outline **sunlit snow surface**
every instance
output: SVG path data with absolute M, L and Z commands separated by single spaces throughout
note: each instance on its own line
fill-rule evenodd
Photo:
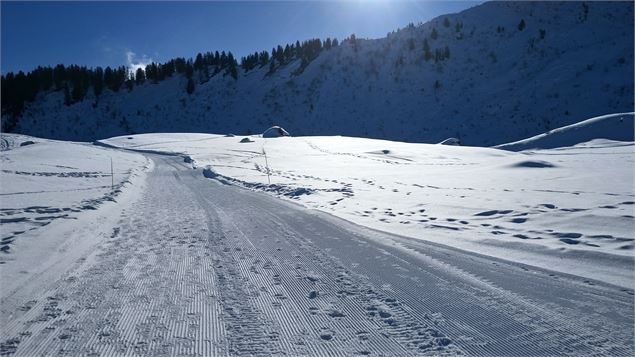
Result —
M 142 171 L 151 165 L 149 160 L 139 154 L 98 147 L 87 143 L 77 143 L 49 140 L 14 134 L 2 134 L 0 141 L 2 150 L 0 154 L 1 169 L 0 174 L 0 214 L 1 232 L 0 251 L 5 253 L 12 252 L 17 245 L 39 245 L 38 251 L 47 251 L 46 247 L 55 246 L 55 241 L 63 237 L 51 236 L 51 227 L 60 225 L 83 218 L 82 213 L 99 210 L 105 203 L 117 201 L 123 190 L 127 190 Z M 0 254 L 0 262 L 16 259 L 24 260 L 13 255 Z M 115 177 L 111 176 L 111 158 L 113 162 L 112 169 Z
M 485 148 L 406 143 L 347 137 L 288 137 L 268 139 L 252 135 L 253 142 L 241 143 L 242 136 L 229 137 L 204 134 L 145 134 L 108 139 L 103 143 L 132 149 L 179 153 L 211 179 L 264 191 L 372 228 L 572 273 L 605 280 L 623 285 L 632 284 L 632 262 L 634 231 L 634 202 L 633 175 L 635 147 L 632 142 L 600 140 L 557 149 L 514 152 Z

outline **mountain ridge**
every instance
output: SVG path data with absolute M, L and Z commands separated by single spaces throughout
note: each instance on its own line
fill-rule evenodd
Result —
M 266 64 L 246 72 L 240 69 L 237 78 L 220 73 L 203 82 L 195 72 L 195 88 L 191 94 L 186 93 L 187 77 L 178 75 L 155 84 L 147 82 L 129 91 L 112 92 L 107 89 L 97 100 L 89 94 L 85 100 L 66 107 L 62 92 L 40 94 L 36 101 L 27 105 L 14 131 L 47 138 L 88 141 L 133 133 L 164 132 L 255 133 L 278 124 L 296 135 L 347 135 L 413 142 L 437 142 L 449 137 L 457 137 L 466 145 L 492 145 L 515 141 L 589 118 L 609 113 L 633 111 L 633 3 L 516 3 L 488 2 L 456 14 L 443 15 L 418 26 L 409 26 L 375 40 L 348 38 L 336 47 L 323 51 L 307 64 L 298 59 L 280 66 L 272 73 Z

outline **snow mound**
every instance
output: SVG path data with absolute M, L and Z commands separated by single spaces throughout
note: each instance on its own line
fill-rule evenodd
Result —
M 452 137 L 447 139 L 446 139 L 438 143 L 440 145 L 445 145 L 460 146 L 461 144 L 459 139 L 457 138 Z
M 268 129 L 262 134 L 263 138 L 273 138 L 277 137 L 290 136 L 290 134 L 284 129 L 278 126 L 274 126 Z
M 548 149 L 572 146 L 593 140 L 600 139 L 605 139 L 617 141 L 635 141 L 634 134 L 635 112 L 604 115 L 586 120 L 525 139 L 518 141 L 495 146 L 495 148 L 513 151 L 519 151 L 531 149 Z
M 3 133 L 0 137 L 0 151 L 7 151 L 12 149 L 29 145 L 36 144 L 32 137 L 24 135 L 16 134 L 9 134 Z

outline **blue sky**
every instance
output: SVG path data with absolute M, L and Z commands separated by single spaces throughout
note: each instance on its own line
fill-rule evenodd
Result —
M 257 2 L 85 2 L 1 2 L 1 59 L 2 73 L 20 70 L 28 71 L 39 65 L 76 64 L 90 66 L 113 66 L 145 63 L 152 60 L 162 62 L 175 57 L 193 57 L 199 52 L 219 50 L 232 51 L 237 57 L 299 40 L 314 38 L 336 37 L 341 40 L 352 33 L 361 38 L 378 38 L 411 22 L 415 23 L 424 22 L 439 15 L 455 12 L 474 6 L 477 2 L 455 1 L 379 1 L 356 0 L 344 2 L 339 1 Z

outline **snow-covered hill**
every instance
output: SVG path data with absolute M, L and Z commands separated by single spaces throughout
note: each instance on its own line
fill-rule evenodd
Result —
M 376 40 L 347 40 L 337 47 L 324 51 L 301 72 L 299 59 L 268 75 L 268 66 L 240 73 L 237 80 L 219 73 L 204 84 L 198 81 L 193 95 L 186 94 L 186 79 L 180 75 L 155 84 L 147 82 L 129 92 L 114 93 L 107 91 L 96 102 L 91 93 L 84 101 L 67 107 L 62 92 L 47 93 L 27 108 L 15 131 L 43 137 L 77 140 L 89 140 L 133 133 L 160 132 L 190 132 L 241 133 L 260 132 L 274 124 L 282 125 L 294 135 L 338 135 L 372 137 L 403 141 L 436 142 L 454 136 L 466 145 L 494 145 L 518 140 L 592 117 L 612 113 L 633 111 L 633 2 L 489 2 L 460 13 L 440 17 L 420 26 L 410 26 Z M 425 59 L 424 41 L 434 56 L 438 49 L 443 59 Z

